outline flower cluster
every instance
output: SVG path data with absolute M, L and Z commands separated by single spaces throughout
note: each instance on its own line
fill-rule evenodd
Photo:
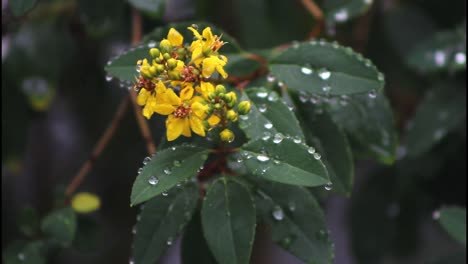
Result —
M 237 104 L 237 97 L 235 91 L 227 92 L 223 85 L 215 85 L 209 78 L 217 72 L 223 79 L 228 76 L 224 69 L 228 59 L 217 51 L 226 43 L 221 41 L 221 37 L 214 35 L 209 27 L 205 28 L 201 35 L 194 25 L 188 28 L 195 36 L 194 41 L 189 45 L 184 45 L 182 36 L 175 28 L 170 29 L 166 39 L 161 40 L 159 48 L 151 48 L 149 52 L 152 58 L 151 63 L 146 59 L 137 61 L 137 68 L 140 74 L 134 87 L 138 92 L 137 103 L 143 107 L 142 114 L 149 119 L 155 113 L 168 116 L 166 123 L 166 134 L 169 141 L 175 140 L 181 135 L 191 138 L 192 132 L 201 136 L 206 136 L 206 132 L 214 128 L 223 129 L 220 134 L 221 140 L 230 142 L 234 140 L 234 134 L 227 127 L 229 122 L 236 122 L 239 114 L 247 114 L 250 109 L 250 104 L 247 100 Z M 234 110 L 237 105 L 238 111 Z

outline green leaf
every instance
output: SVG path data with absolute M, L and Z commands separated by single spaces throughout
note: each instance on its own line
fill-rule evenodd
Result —
M 346 95 L 358 93 L 365 93 L 382 90 L 384 85 L 384 77 L 370 61 L 359 54 L 354 52 L 351 48 L 341 46 L 336 43 L 329 43 L 322 40 L 318 41 L 314 41 L 303 43 L 297 43 L 287 49 L 270 63 L 270 67 L 272 74 L 280 81 L 292 90 L 313 94 L 324 95 Z
M 75 213 L 71 207 L 61 208 L 50 213 L 42 220 L 41 225 L 41 230 L 54 242 L 58 243 L 63 246 L 66 247 L 70 245 L 75 237 L 77 222 Z
M 219 263 L 226 264 L 245 264 L 249 263 L 254 238 L 256 223 L 256 218 L 253 198 L 246 186 L 238 181 L 228 178 L 222 177 L 215 181 L 210 187 L 204 200 L 201 212 L 203 231 L 208 244 L 214 256 Z
M 373 1 L 371 0 L 325 0 L 323 3 L 323 7 L 325 15 L 325 18 L 327 22 L 332 24 L 337 23 L 343 23 L 366 12 L 369 8 Z
M 440 216 L 439 221 L 441 225 L 448 233 L 451 237 L 466 246 L 466 208 L 454 207 L 447 207 L 440 210 Z
M 329 176 L 326 168 L 320 159 L 320 154 L 312 147 L 305 145 L 301 139 L 297 138 L 293 139 L 278 133 L 267 140 L 259 139 L 250 142 L 243 146 L 240 154 L 246 167 L 250 170 L 251 173 L 266 179 L 272 181 L 294 185 L 307 186 L 312 187 L 326 184 L 330 182 Z
M 414 69 L 421 72 L 434 72 L 450 70 L 454 71 L 466 69 L 466 37 L 464 31 L 463 32 L 452 30 L 454 31 L 446 31 L 437 33 L 419 43 L 410 53 L 406 59 L 407 64 Z
M 32 264 L 41 264 L 46 263 L 45 252 L 45 245 L 43 241 L 40 240 L 31 242 L 16 241 L 9 245 L 2 253 L 3 263 L 8 264 L 25 264 L 23 263 Z
M 182 146 L 173 147 L 159 151 L 152 159 L 148 161 L 141 172 L 137 177 L 132 188 L 131 199 L 131 206 L 136 205 L 162 193 L 167 191 L 181 182 L 195 176 L 200 168 L 208 157 L 208 150 L 190 145 L 180 145 Z
M 196 183 L 190 182 L 189 183 L 169 193 L 166 197 L 162 196 L 154 197 L 145 204 L 138 218 L 139 220 L 136 225 L 136 232 L 134 242 L 134 249 L 133 256 L 136 263 L 144 264 L 147 263 L 156 263 L 165 251 L 168 246 L 171 245 L 191 218 L 197 204 L 198 198 L 198 189 Z
M 371 93 L 368 95 L 356 95 L 344 98 L 342 102 L 338 103 L 336 99 L 329 100 L 327 104 L 328 109 L 336 123 L 342 127 L 346 131 L 349 136 L 350 141 L 357 145 L 363 152 L 358 154 L 365 156 L 371 156 L 376 158 L 385 164 L 391 164 L 395 161 L 396 157 L 397 137 L 394 122 L 393 114 L 388 101 L 384 94 L 378 93 Z
M 219 51 L 220 54 L 237 53 L 241 51 L 241 49 L 237 41 L 231 36 L 214 25 L 209 23 L 197 21 L 190 22 L 170 23 L 163 27 L 158 27 L 148 34 L 143 37 L 143 43 L 158 42 L 167 37 L 168 31 L 172 28 L 176 29 L 184 38 L 184 42 L 189 44 L 193 41 L 194 37 L 193 32 L 187 29 L 187 28 L 193 25 L 197 25 L 200 33 L 207 27 L 210 27 L 214 35 L 222 36 L 222 41 L 227 42 Z
M 203 235 L 203 231 L 201 221 L 201 217 L 198 211 L 192 218 L 192 219 L 187 226 L 183 236 L 181 250 L 182 264 L 197 264 L 201 263 L 206 264 L 217 264 L 217 263 L 214 257 L 211 253 L 207 243 Z
M 25 207 L 21 212 L 19 216 L 18 221 L 19 230 L 25 235 L 31 237 L 35 235 L 39 229 L 39 218 L 37 212 L 34 208 L 30 207 Z
M 463 251 L 457 251 L 456 253 L 444 256 L 440 258 L 435 261 L 430 262 L 430 264 L 462 264 L 466 263 L 466 250 L 461 250 Z
M 20 16 L 24 14 L 33 8 L 36 3 L 37 0 L 11 0 L 13 1 L 8 1 L 8 3 L 13 14 L 13 15 L 18 16 Z
M 239 117 L 239 126 L 246 134 L 248 138 L 254 139 L 271 136 L 277 133 L 280 133 L 301 139 L 305 138 L 304 137 L 298 121 L 293 112 L 288 108 L 275 91 L 268 90 L 263 87 L 259 88 L 250 88 L 242 95 L 241 100 L 249 100 L 251 103 L 251 110 L 248 115 Z
M 156 44 L 152 43 L 148 45 L 140 45 L 131 49 L 116 57 L 109 60 L 105 69 L 109 75 L 117 78 L 122 81 L 126 81 L 130 86 L 130 83 L 135 81 L 135 78 L 140 74 L 136 71 L 137 61 L 145 59 L 151 60 L 151 57 L 149 53 L 149 48 Z
M 128 0 L 128 1 L 131 5 L 137 9 L 146 13 L 150 14 L 151 16 L 160 17 L 163 15 L 165 6 L 165 0 Z
M 325 165 L 328 171 L 333 188 L 332 190 L 338 193 L 348 196 L 351 194 L 354 178 L 354 161 L 350 146 L 344 131 L 332 119 L 328 112 L 317 113 L 315 105 L 309 104 L 302 104 L 298 109 L 302 114 L 301 116 L 303 121 L 302 126 L 306 134 L 307 142 L 316 147 L 318 152 L 322 154 L 322 161 Z
M 407 136 L 407 141 L 408 155 L 414 157 L 418 156 L 426 152 L 439 142 L 450 132 L 455 129 L 466 120 L 466 90 L 453 83 L 447 82 L 436 84 L 434 88 L 427 92 L 424 98 L 418 107 L 408 129 Z
M 272 239 L 283 248 L 300 259 L 308 263 L 315 263 L 319 264 L 332 263 L 333 250 L 330 243 L 323 213 L 319 205 L 313 196 L 305 189 L 300 187 L 266 182 L 259 182 L 257 186 L 256 197 L 256 205 L 257 211 L 262 220 L 271 227 Z
M 226 54 L 224 55 L 228 58 L 228 62 L 225 67 L 225 71 L 230 75 L 228 76 L 239 76 L 251 74 L 260 67 L 260 63 L 256 60 L 250 58 L 249 53 L 243 52 L 241 53 L 234 53 Z

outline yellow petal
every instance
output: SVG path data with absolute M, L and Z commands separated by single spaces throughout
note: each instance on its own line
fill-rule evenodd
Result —
M 152 107 L 154 112 L 155 112 L 162 115 L 168 115 L 172 113 L 175 109 L 176 108 L 171 105 L 167 104 L 156 104 L 156 105 Z
M 191 30 L 197 39 L 202 39 L 202 37 L 198 31 L 194 28 L 192 27 L 188 27 L 189 30 Z
M 192 53 L 192 61 L 196 64 L 194 65 L 199 66 L 203 60 L 203 56 L 202 51 L 203 51 L 202 47 L 201 47 L 194 49 Z
M 191 106 L 193 113 L 194 114 L 198 117 L 202 119 L 204 119 L 206 116 L 207 106 L 204 105 L 199 102 L 194 102 Z
M 205 130 L 201 119 L 194 115 L 190 115 L 189 118 L 190 122 L 190 126 L 194 133 L 195 133 L 201 136 L 205 136 Z
M 182 135 L 186 136 L 187 137 L 191 137 L 191 133 L 189 119 L 187 118 L 183 118 L 184 122 L 184 126 L 183 128 Z
M 202 74 L 205 78 L 209 78 L 213 73 L 215 70 L 217 66 L 218 60 L 214 57 L 210 57 L 203 60 L 202 70 Z
M 218 125 L 221 120 L 218 116 L 214 115 L 212 115 L 208 120 L 209 125 L 212 127 Z
M 101 202 L 98 196 L 94 194 L 85 192 L 81 192 L 73 196 L 71 203 L 72 207 L 76 212 L 81 213 L 89 213 L 98 210 L 100 207 Z
M 141 89 L 137 97 L 137 104 L 141 106 L 145 105 L 148 98 L 148 91 L 147 93 L 146 89 Z
M 165 85 L 162 81 L 158 81 L 158 83 L 156 85 L 156 92 L 159 93 L 164 93 L 167 89 Z
M 167 89 L 165 93 L 164 94 L 165 98 L 169 104 L 176 106 L 179 106 L 181 104 L 181 100 L 180 99 L 175 93 L 172 89 Z
M 194 91 L 194 89 L 190 87 L 185 87 L 187 88 L 182 89 L 180 93 L 180 99 L 183 101 L 187 101 L 191 99 L 193 95 Z
M 174 46 L 181 46 L 183 43 L 183 37 L 176 29 L 172 28 L 171 28 L 168 33 L 167 38 L 171 43 Z
M 150 119 L 154 112 L 152 107 L 148 104 L 143 108 L 142 113 L 147 119 Z
M 184 129 L 184 119 L 173 117 L 175 116 L 170 115 L 166 121 L 166 129 L 167 129 L 166 133 L 167 139 L 168 141 L 172 141 L 178 138 L 181 134 Z
M 216 67 L 216 69 L 220 75 L 224 78 L 227 78 L 228 76 L 228 75 L 225 71 L 223 67 L 224 66 L 222 66 L 218 64 Z
M 205 41 L 211 44 L 213 41 L 214 40 L 212 32 L 210 27 L 208 27 L 204 29 L 202 35 L 203 33 L 203 37 L 207 40 Z

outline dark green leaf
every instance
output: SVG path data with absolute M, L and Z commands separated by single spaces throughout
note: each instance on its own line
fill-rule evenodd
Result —
M 286 250 L 300 259 L 308 263 L 327 264 L 332 262 L 333 255 L 333 251 L 329 240 L 323 212 L 314 197 L 305 188 L 274 183 L 260 182 L 257 186 L 256 199 L 256 208 L 263 221 L 271 227 L 272 236 L 273 240 Z
M 18 219 L 18 225 L 20 230 L 24 235 L 29 236 L 34 236 L 37 232 L 39 229 L 39 220 L 37 212 L 34 208 L 31 207 L 27 207 L 22 210 Z
M 210 187 L 204 200 L 201 213 L 203 230 L 207 242 L 214 256 L 220 264 L 245 264 L 249 263 L 254 238 L 256 222 L 256 218 L 253 198 L 246 186 L 238 181 L 223 177 L 215 181 Z
M 346 136 L 342 129 L 334 122 L 328 112 L 316 113 L 314 105 L 310 104 L 302 104 L 299 109 L 302 113 L 303 126 L 306 133 L 307 142 L 312 146 L 316 147 L 318 152 L 322 154 L 322 160 L 328 171 L 330 179 L 333 184 L 333 191 L 349 196 L 352 190 L 354 178 L 354 162 L 351 150 Z
M 351 48 L 341 46 L 336 43 L 329 43 L 322 40 L 318 41 L 313 41 L 305 43 L 296 43 L 285 51 L 271 62 L 270 69 L 274 76 L 292 90 L 313 94 L 326 95 L 343 95 L 361 93 L 375 92 L 383 89 L 384 83 L 384 77 L 370 61 L 359 54 L 354 52 Z
M 46 263 L 45 252 L 45 245 L 43 241 L 39 241 L 29 242 L 28 243 L 20 241 L 16 241 L 9 245 L 2 254 L 3 262 L 5 264 L 41 264 Z
M 246 134 L 248 138 L 255 139 L 262 137 L 272 136 L 277 133 L 280 133 L 301 139 L 305 138 L 304 137 L 298 121 L 294 114 L 285 104 L 277 93 L 262 87 L 263 88 L 249 88 L 246 93 L 243 94 L 241 100 L 249 100 L 251 103 L 251 110 L 248 115 L 239 117 L 239 126 Z
M 439 213 L 440 215 L 439 221 L 442 226 L 448 233 L 451 237 L 466 246 L 466 208 L 454 207 L 448 207 L 446 208 L 442 208 Z
M 330 0 L 326 0 L 323 2 L 323 6 L 325 14 L 325 18 L 327 22 L 332 24 L 337 23 L 343 23 L 366 12 L 369 8 L 373 1 L 374 0 Z
M 121 32 L 118 30 L 127 25 L 125 19 L 121 18 L 127 14 L 127 6 L 126 1 L 102 0 L 98 1 L 90 0 L 79 0 L 77 3 L 77 7 L 79 14 L 80 22 L 85 25 L 86 32 L 92 36 L 100 36 L 107 33 Z
M 416 70 L 423 72 L 434 72 L 444 70 L 462 70 L 466 69 L 466 39 L 465 32 L 453 31 L 446 31 L 437 33 L 421 42 L 411 51 L 406 60 L 408 65 Z
M 222 36 L 222 41 L 227 42 L 219 51 L 220 54 L 237 53 L 241 51 L 240 47 L 236 40 L 228 34 L 220 29 L 214 25 L 204 22 L 198 22 L 192 21 L 194 22 L 169 23 L 167 26 L 155 28 L 152 32 L 146 35 L 143 39 L 143 43 L 158 42 L 167 37 L 168 31 L 172 28 L 176 29 L 184 38 L 184 42 L 189 44 L 193 41 L 194 37 L 192 31 L 186 29 L 194 24 L 198 26 L 198 30 L 201 34 L 206 27 L 210 27 L 214 35 Z
M 393 114 L 386 97 L 380 93 L 371 93 L 368 95 L 354 95 L 342 100 L 344 101 L 339 103 L 334 99 L 330 100 L 328 104 L 329 110 L 336 123 L 342 127 L 349 134 L 350 138 L 364 153 L 359 154 L 366 156 L 371 155 L 386 164 L 392 164 L 395 160 L 397 141 L 397 137 L 394 125 Z
M 227 65 L 225 67 L 226 72 L 231 76 L 238 76 L 247 75 L 252 73 L 260 67 L 260 63 L 256 60 L 253 59 L 249 57 L 249 53 L 242 52 L 244 53 L 239 53 L 225 54 L 225 56 L 229 59 Z
M 33 8 L 36 3 L 37 0 L 11 0 L 13 1 L 8 1 L 10 8 L 14 16 L 20 16 L 24 14 Z
M 206 264 L 215 264 L 217 263 L 214 257 L 211 253 L 207 243 L 203 235 L 203 231 L 201 223 L 201 217 L 199 213 L 195 213 L 190 222 L 187 226 L 183 236 L 182 244 L 181 249 L 182 253 L 181 254 L 183 264 L 197 264 L 201 263 Z
M 466 121 L 466 93 L 464 88 L 449 82 L 438 83 L 434 88 L 427 92 L 425 97 L 419 106 L 408 129 L 407 139 L 408 155 L 415 157 L 422 154 L 427 151 L 442 139 L 459 125 Z
M 72 208 L 68 207 L 56 210 L 47 215 L 41 222 L 41 230 L 54 242 L 58 243 L 63 246 L 67 247 L 71 244 L 75 236 L 77 224 L 76 215 Z
M 330 182 L 329 176 L 326 168 L 320 159 L 320 154 L 312 147 L 306 146 L 300 138 L 293 139 L 278 133 L 267 140 L 259 139 L 250 142 L 243 146 L 240 154 L 243 161 L 252 174 L 256 175 L 271 181 L 304 186 L 315 186 L 324 185 Z
M 189 145 L 182 145 L 177 147 L 173 147 L 159 151 L 151 160 L 147 162 L 143 169 L 136 179 L 133 186 L 131 196 L 131 204 L 135 205 L 145 201 L 155 196 L 167 191 L 181 182 L 189 178 L 194 177 L 207 158 L 209 152 L 205 149 Z
M 458 252 L 457 253 L 441 257 L 435 261 L 434 261 L 429 264 L 462 264 L 466 263 L 466 250 Z
M 151 58 L 148 45 L 140 45 L 140 46 L 132 48 L 128 51 L 110 60 L 105 68 L 108 74 L 121 80 L 122 81 L 126 81 L 130 86 L 130 82 L 134 82 L 136 77 L 140 74 L 136 71 L 137 61 L 140 60 L 146 59 L 150 60 Z M 153 47 L 153 44 L 149 45 Z
M 159 17 L 163 15 L 165 6 L 165 0 L 128 0 L 129 3 L 134 7 L 139 10 L 149 14 L 153 16 Z
M 156 263 L 168 246 L 172 244 L 191 218 L 197 204 L 198 198 L 198 189 L 196 183 L 191 182 L 169 193 L 167 197 L 163 196 L 154 197 L 145 204 L 138 218 L 139 220 L 136 225 L 136 232 L 134 242 L 134 252 L 133 256 L 136 263 L 144 264 L 149 263 Z

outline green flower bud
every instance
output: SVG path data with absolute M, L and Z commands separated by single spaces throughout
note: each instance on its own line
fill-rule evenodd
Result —
M 215 105 L 214 103 L 214 108 L 217 109 L 221 109 L 221 107 L 222 107 L 220 103 L 216 103 Z
M 171 55 L 169 53 L 165 53 L 164 52 L 163 57 L 166 61 L 170 59 L 171 59 Z
M 234 107 L 237 102 L 237 96 L 234 92 L 230 92 L 225 95 L 225 99 L 226 105 L 230 108 Z
M 160 43 L 160 49 L 162 53 L 164 53 L 171 52 L 172 50 L 172 46 L 168 39 L 163 39 Z
M 240 115 L 245 115 L 249 113 L 251 108 L 251 106 L 250 101 L 241 101 L 238 105 L 238 111 Z
M 159 73 L 157 69 L 157 67 L 153 66 L 152 65 L 149 69 L 149 71 L 151 74 L 151 75 L 155 76 L 159 75 Z
M 159 63 L 156 67 L 157 70 L 159 74 L 160 74 L 165 71 L 165 69 L 164 65 L 160 64 Z
M 234 133 L 231 130 L 227 129 L 223 129 L 225 130 L 221 131 L 220 136 L 221 140 L 227 142 L 229 142 L 230 143 L 234 141 L 235 137 Z
M 168 73 L 168 77 L 172 80 L 180 80 L 181 76 L 179 71 L 169 71 Z
M 177 60 L 173 58 L 171 58 L 167 60 L 167 65 L 171 70 L 177 67 Z
M 224 86 L 222 85 L 217 85 L 215 88 L 215 90 L 217 94 L 226 93 L 226 90 Z
M 186 50 L 183 48 L 179 48 L 177 51 L 178 56 L 181 58 L 185 57 L 186 55 Z
M 231 121 L 236 122 L 238 118 L 238 114 L 233 110 L 231 109 L 232 110 L 228 110 L 226 114 L 227 119 Z
M 160 53 L 159 49 L 155 48 L 151 48 L 150 50 L 150 54 L 153 59 L 159 58 L 160 54 Z
M 216 94 L 215 93 L 211 93 L 208 95 L 208 99 L 210 100 L 214 100 L 212 101 L 213 103 L 216 96 Z
M 160 58 L 158 58 L 160 57 L 156 58 L 153 60 L 153 64 L 161 64 L 162 62 Z

